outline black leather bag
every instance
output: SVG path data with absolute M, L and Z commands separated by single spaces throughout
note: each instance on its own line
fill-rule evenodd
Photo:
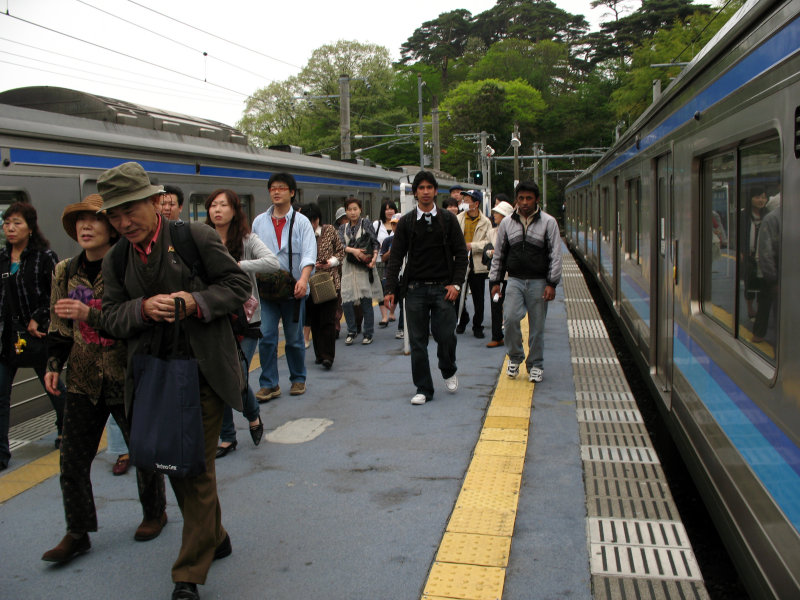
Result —
M 173 325 L 173 340 L 170 355 L 165 358 L 148 354 L 133 355 L 132 364 L 135 389 L 133 402 L 129 450 L 132 463 L 138 468 L 154 471 L 177 477 L 190 477 L 205 473 L 205 447 L 200 396 L 198 361 L 188 356 L 188 340 L 184 334 L 181 338 L 182 328 L 178 313 L 186 308 L 182 298 L 175 298 L 175 321 Z M 181 341 L 186 354 L 180 355 Z

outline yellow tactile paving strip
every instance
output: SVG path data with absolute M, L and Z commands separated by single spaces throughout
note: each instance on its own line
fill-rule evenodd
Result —
M 464 481 L 424 588 L 422 600 L 499 600 L 502 596 L 518 503 L 527 444 L 534 384 L 528 382 L 526 373 L 522 370 L 517 378 L 512 380 L 505 375 L 507 360 L 504 364 Z M 523 340 L 527 338 L 527 319 L 522 322 Z

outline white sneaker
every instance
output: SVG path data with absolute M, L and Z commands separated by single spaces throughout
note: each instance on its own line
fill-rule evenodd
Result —
M 543 370 L 540 368 L 532 367 L 529 372 L 529 382 L 538 383 L 542 381 L 543 377 Z
M 425 404 L 427 400 L 425 395 L 423 394 L 417 394 L 412 397 L 411 402 L 412 405 L 420 405 Z
M 404 339 L 404 331 L 402 330 L 398 330 L 395 335 L 395 339 Z
M 507 367 L 507 376 L 511 378 L 516 378 L 519 372 L 519 364 L 509 360 Z
M 452 377 L 445 379 L 445 385 L 448 392 L 454 393 L 458 388 L 459 384 L 458 379 L 456 373 Z

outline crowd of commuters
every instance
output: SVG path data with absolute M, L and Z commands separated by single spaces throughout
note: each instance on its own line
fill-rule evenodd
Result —
M 259 404 L 281 396 L 278 368 L 279 325 L 283 325 L 284 347 L 292 397 L 306 393 L 305 351 L 312 343 L 315 361 L 324 371 L 333 368 L 342 314 L 346 323 L 345 345 L 352 345 L 363 330 L 362 344 L 371 344 L 375 333 L 374 303 L 379 306 L 379 329 L 397 321 L 394 337 L 407 340 L 411 355 L 412 405 L 422 405 L 433 399 L 434 387 L 428 356 L 429 336 L 436 342 L 438 364 L 447 392 L 458 391 L 457 337 L 470 323 L 465 299 L 472 294 L 472 335 L 483 339 L 485 282 L 490 280 L 492 348 L 504 346 L 509 356 L 507 374 L 514 378 L 525 361 L 531 382 L 543 381 L 543 320 L 560 278 L 560 246 L 556 222 L 539 208 L 538 186 L 524 182 L 517 186 L 514 200 L 498 194 L 488 220 L 480 191 L 454 187 L 441 207 L 437 207 L 438 184 L 432 172 L 420 171 L 411 184 L 417 207 L 402 216 L 393 201 L 382 202 L 378 219 L 370 221 L 359 198 L 348 197 L 327 224 L 317 204 L 296 205 L 297 184 L 292 174 L 274 173 L 267 184 L 272 204 L 250 224 L 236 191 L 218 188 L 205 200 L 206 223 L 181 223 L 183 192 L 177 187 L 154 185 L 139 163 L 125 163 L 100 175 L 97 192 L 63 210 L 63 231 L 80 245 L 80 254 L 59 262 L 38 227 L 36 210 L 28 203 L 13 203 L 2 216 L 6 243 L 0 250 L 4 286 L 0 290 L 0 471 L 10 462 L 8 437 L 11 387 L 18 367 L 34 368 L 56 411 L 66 536 L 41 559 L 62 564 L 91 549 L 89 533 L 98 529 L 89 471 L 105 427 L 109 428 L 109 451 L 117 455 L 113 474 L 124 474 L 130 466 L 131 406 L 134 399 L 133 357 L 158 345 L 161 352 L 176 350 L 166 328 L 180 320 L 191 356 L 198 360 L 202 444 L 206 471 L 190 477 L 168 476 L 184 519 L 181 548 L 172 569 L 173 600 L 194 600 L 212 562 L 232 553 L 232 543 L 222 524 L 214 463 L 237 449 L 234 411 L 242 413 L 256 447 L 265 435 Z M 144 517 L 133 536 L 141 542 L 156 538 L 167 523 L 164 475 L 137 467 L 137 484 Z M 186 227 L 202 266 L 202 276 L 181 251 L 176 225 Z M 289 288 L 277 299 L 262 293 L 263 277 L 284 276 Z M 315 271 L 336 290 L 321 299 L 309 293 Z M 256 348 L 260 359 L 259 389 L 255 392 L 245 383 Z M 519 326 L 527 311 L 531 328 L 526 357 Z

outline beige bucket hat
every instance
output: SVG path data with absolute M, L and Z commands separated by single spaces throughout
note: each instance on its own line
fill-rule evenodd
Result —
M 98 192 L 102 197 L 103 201 L 102 210 L 113 208 L 127 203 L 145 199 L 156 194 L 163 193 L 163 186 L 151 184 L 149 177 L 143 167 L 135 162 L 127 162 L 102 173 L 97 181 Z

